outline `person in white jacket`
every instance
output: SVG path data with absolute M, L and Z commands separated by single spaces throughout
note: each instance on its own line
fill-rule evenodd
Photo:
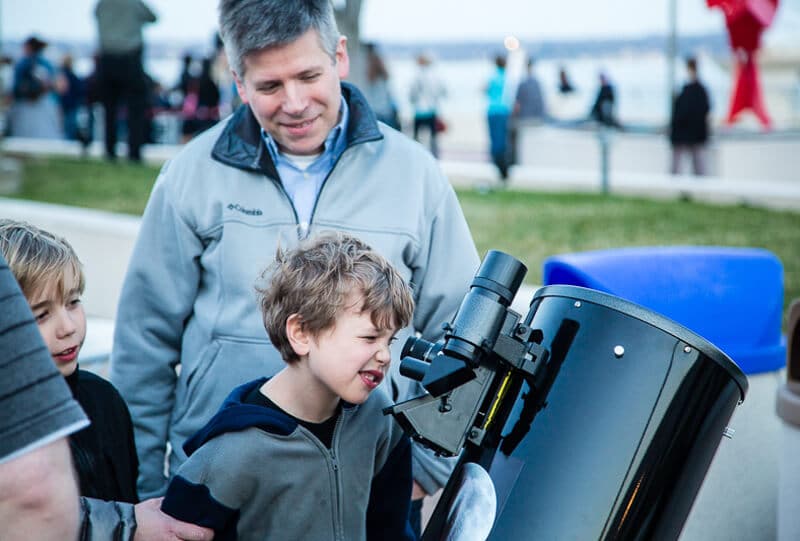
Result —
M 410 100 L 414 110 L 413 137 L 419 141 L 421 131 L 427 131 L 430 150 L 433 155 L 439 157 L 437 135 L 442 130 L 444 125 L 439 113 L 440 102 L 446 95 L 446 88 L 433 67 L 432 57 L 426 53 L 420 53 L 417 57 L 417 72 L 410 89 Z

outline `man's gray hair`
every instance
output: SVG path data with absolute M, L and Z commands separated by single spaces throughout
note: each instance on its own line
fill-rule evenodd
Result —
M 336 23 L 332 4 L 330 0 L 219 0 L 219 29 L 230 65 L 239 77 L 243 77 L 245 70 L 245 57 L 254 52 L 291 43 L 311 29 L 317 30 L 322 49 L 334 60 L 340 35 Z

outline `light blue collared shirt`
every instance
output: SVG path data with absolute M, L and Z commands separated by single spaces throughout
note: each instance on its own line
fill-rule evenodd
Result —
M 342 96 L 340 105 L 341 118 L 338 124 L 330 131 L 323 145 L 323 152 L 305 169 L 297 166 L 291 159 L 281 152 L 273 138 L 262 127 L 261 134 L 278 172 L 281 181 L 294 206 L 302 236 L 307 233 L 309 225 L 319 192 L 323 183 L 346 147 L 346 132 L 349 115 L 348 105 Z

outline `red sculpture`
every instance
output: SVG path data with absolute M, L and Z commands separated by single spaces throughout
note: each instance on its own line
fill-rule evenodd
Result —
M 760 44 L 761 33 L 771 24 L 777 9 L 778 0 L 706 0 L 709 8 L 719 7 L 724 13 L 731 46 L 735 56 L 736 64 L 735 83 L 726 123 L 733 124 L 741 112 L 748 109 L 752 110 L 763 126 L 768 129 L 772 124 L 766 109 L 761 90 L 755 56 Z

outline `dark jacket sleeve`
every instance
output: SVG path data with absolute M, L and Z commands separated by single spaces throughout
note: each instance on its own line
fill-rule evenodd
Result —
M 373 479 L 367 513 L 367 539 L 371 541 L 394 540 L 407 541 L 416 539 L 409 521 L 409 515 L 411 500 L 412 479 L 411 472 L 411 445 L 407 436 L 403 436 L 392 451 L 383 467 Z
M 80 518 L 79 541 L 132 541 L 136 528 L 134 505 L 129 503 L 101 500 L 92 498 L 80 497 Z
M 213 529 L 215 533 L 214 539 L 220 541 L 235 540 L 239 511 L 226 506 L 214 499 L 207 486 L 193 483 L 178 474 L 169 483 L 161 508 L 163 512 L 179 520 L 196 524 L 205 527 Z

